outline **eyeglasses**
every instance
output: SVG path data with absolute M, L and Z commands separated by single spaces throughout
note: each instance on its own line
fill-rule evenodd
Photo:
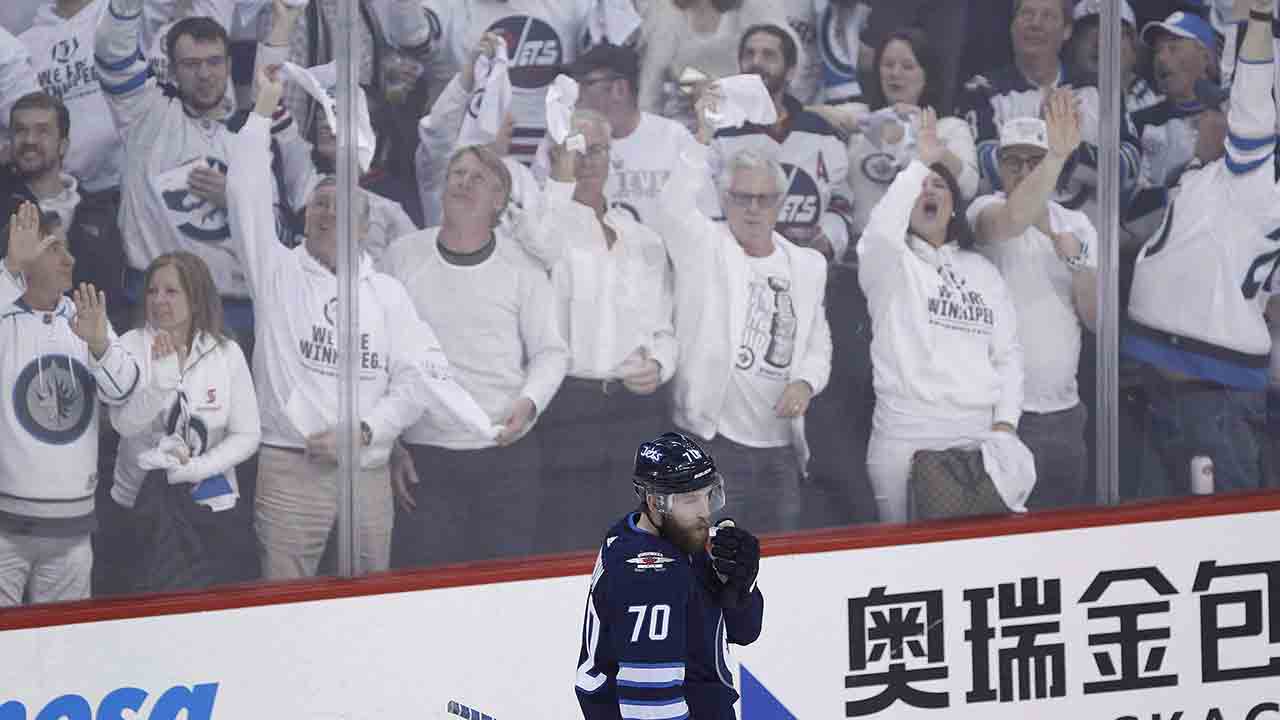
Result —
M 214 56 L 206 58 L 184 58 L 176 61 L 176 65 L 181 69 L 188 72 L 198 72 L 202 66 L 206 66 L 211 70 L 219 70 L 225 67 L 227 63 L 227 56 Z
M 726 193 L 729 200 L 734 204 L 741 207 L 750 207 L 754 205 L 761 208 L 772 208 L 777 204 L 782 194 L 777 192 L 754 194 L 730 190 Z
M 1013 172 L 1024 170 L 1032 170 L 1042 161 L 1043 155 L 1031 155 L 1027 156 L 1017 155 L 1011 153 L 1002 155 L 998 159 L 998 163 L 1001 168 Z

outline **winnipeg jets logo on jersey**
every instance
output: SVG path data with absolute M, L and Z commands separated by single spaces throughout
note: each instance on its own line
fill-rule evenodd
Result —
M 553 27 L 541 19 L 525 15 L 512 15 L 504 18 L 492 24 L 487 30 L 502 36 L 508 48 L 510 63 L 509 78 L 514 88 L 539 89 L 550 84 L 564 60 L 564 52 L 561 38 Z
M 230 238 L 229 218 L 226 209 L 221 208 L 191 192 L 188 186 L 188 178 L 194 167 L 201 166 L 216 169 L 225 175 L 228 169 L 226 163 L 216 158 L 206 157 L 186 163 L 159 175 L 155 180 L 171 221 L 183 236 L 200 243 L 221 243 Z
M 95 405 L 91 396 L 96 386 L 86 367 L 77 360 L 63 355 L 38 357 L 24 368 L 14 385 L 13 396 L 15 414 L 22 427 L 44 443 L 63 445 L 74 442 L 84 434 L 92 419 Z
M 637 555 L 625 561 L 633 566 L 635 572 L 656 571 L 665 571 L 665 565 L 676 561 L 674 559 L 665 556 L 658 552 L 652 551 L 637 553 Z
M 789 180 L 788 191 L 778 216 L 778 224 L 780 231 L 785 235 L 786 229 L 794 227 L 811 226 L 817 223 L 821 215 L 821 195 L 815 179 L 803 168 L 785 162 L 780 164 Z

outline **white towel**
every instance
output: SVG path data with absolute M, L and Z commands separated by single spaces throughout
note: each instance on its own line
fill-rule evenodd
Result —
M 777 121 L 777 113 L 771 97 L 761 78 L 753 74 L 740 74 L 722 78 L 714 83 L 721 96 L 715 112 L 707 112 L 707 120 L 717 129 L 742 126 L 746 122 L 765 125 L 771 125 Z
M 579 94 L 579 84 L 567 75 L 558 75 L 548 90 L 545 101 L 547 131 L 554 144 L 567 144 L 568 149 L 582 152 L 585 148 L 585 142 L 580 133 L 569 137 L 572 130 L 571 120 Z
M 622 45 L 642 23 L 642 19 L 633 6 L 631 0 L 595 0 L 591 5 L 588 16 L 588 23 L 591 45 L 610 43 L 616 45 Z
M 458 146 L 487 145 L 495 141 L 503 121 L 511 105 L 512 89 L 509 77 L 509 62 L 507 44 L 499 37 L 492 60 L 483 54 L 476 59 L 474 77 L 480 88 L 474 92 L 463 119 L 458 139 Z
M 1034 458 L 1031 452 L 1016 434 L 1000 431 L 991 431 L 980 438 L 984 468 L 990 477 L 1004 502 L 1014 512 L 1026 512 L 1026 501 L 1034 488 L 1037 479 Z
M 178 467 L 182 464 L 174 452 L 183 452 L 190 456 L 190 452 L 185 442 L 176 433 L 163 437 L 157 447 L 139 454 L 138 461 L 139 467 L 145 471 L 162 470 L 168 470 Z
M 332 62 L 310 68 L 303 68 L 287 61 L 283 65 L 284 74 L 296 83 L 321 106 L 331 127 L 336 135 L 340 134 L 337 112 L 336 95 L 337 81 L 336 64 Z M 376 136 L 372 128 L 367 101 L 363 91 L 358 91 L 356 96 L 357 114 L 357 154 L 362 174 L 367 171 L 371 165 L 376 147 Z

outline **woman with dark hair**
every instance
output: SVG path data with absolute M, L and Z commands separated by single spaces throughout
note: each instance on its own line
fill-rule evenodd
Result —
M 875 55 L 874 69 L 875 81 L 869 89 L 870 106 L 854 104 L 843 123 L 850 132 L 848 181 L 854 202 L 854 230 L 859 233 L 866 225 L 871 212 L 897 174 L 918 156 L 916 137 L 920 133 L 921 107 L 939 107 L 944 73 L 933 47 L 922 30 L 910 26 L 891 33 Z M 938 121 L 937 129 L 944 151 L 940 160 L 957 182 L 962 197 L 968 201 L 978 189 L 979 175 L 974 139 L 968 125 L 962 118 L 946 117 Z
M 117 505 L 128 508 L 138 555 L 128 588 L 137 591 L 197 587 L 256 578 L 255 542 L 248 509 L 237 507 L 240 495 L 235 468 L 257 451 L 261 433 L 257 398 L 244 353 L 224 332 L 221 302 L 208 267 L 198 256 L 183 251 L 158 256 L 145 271 L 143 322 L 120 339 L 141 368 L 138 389 L 125 404 L 111 409 L 111 420 L 121 438 L 110 495 Z M 195 542 L 173 543 L 184 535 Z
M 913 455 L 920 450 L 941 450 L 974 445 L 993 430 L 1014 433 L 1020 416 L 1023 387 L 1022 351 L 1017 339 L 1015 314 L 1005 283 L 994 266 L 971 248 L 973 243 L 958 182 L 943 160 L 946 150 L 938 134 L 936 113 L 927 107 L 921 112 L 917 156 L 894 180 L 873 211 L 858 246 L 859 280 L 868 302 L 872 324 L 871 354 L 876 402 L 867 457 L 868 472 L 881 521 L 898 522 L 907 520 L 907 482 Z

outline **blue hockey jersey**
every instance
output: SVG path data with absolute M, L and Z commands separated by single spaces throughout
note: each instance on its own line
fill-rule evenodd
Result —
M 707 553 L 685 554 L 674 544 L 637 526 L 638 513 L 631 513 L 613 526 L 601 548 L 592 577 L 584 621 L 576 685 L 577 696 L 586 720 L 675 720 L 692 717 L 698 720 L 734 720 L 733 704 L 738 700 L 729 663 L 728 642 L 746 646 L 757 638 L 762 626 L 763 598 L 757 586 L 747 602 L 734 609 L 722 609 L 717 601 L 718 583 L 713 578 Z

